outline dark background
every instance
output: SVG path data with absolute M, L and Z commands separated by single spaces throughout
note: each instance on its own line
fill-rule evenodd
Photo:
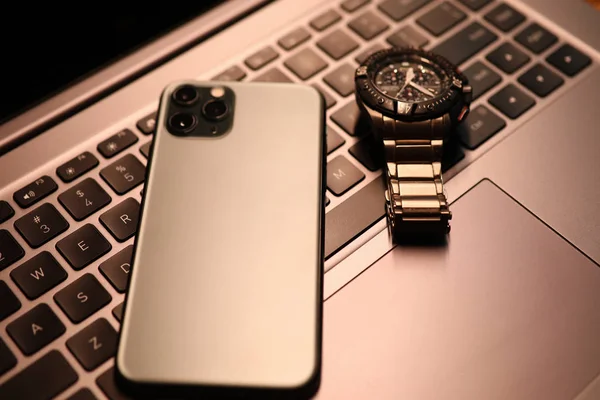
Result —
M 4 7 L 0 20 L 0 124 L 105 65 L 126 55 L 163 34 L 194 18 L 224 0 L 198 0 L 191 2 L 136 3 L 156 5 L 115 10 L 108 8 L 118 3 L 84 2 L 85 6 L 67 7 L 63 5 L 55 6 L 38 6 L 26 1 L 21 5 L 10 2 L 11 7 Z

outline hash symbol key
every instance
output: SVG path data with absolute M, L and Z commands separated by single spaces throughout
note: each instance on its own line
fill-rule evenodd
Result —
M 69 224 L 51 203 L 46 203 L 15 221 L 14 225 L 17 230 L 28 243 L 31 247 L 36 248 L 44 244 L 68 229 Z

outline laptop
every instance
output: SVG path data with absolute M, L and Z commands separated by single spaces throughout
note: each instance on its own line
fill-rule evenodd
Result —
M 235 0 L 209 3 L 196 16 L 75 81 L 26 110 L 5 119 L 0 130 L 0 399 L 123 399 L 113 380 L 113 359 L 130 264 L 148 151 L 154 128 L 159 93 L 166 84 L 180 78 L 308 83 L 321 91 L 327 104 L 327 192 L 325 244 L 323 371 L 318 399 L 600 399 L 600 186 L 597 182 L 600 115 L 597 109 L 600 87 L 600 12 L 592 0 L 551 1 L 543 0 Z M 453 213 L 452 230 L 445 246 L 394 245 L 386 227 L 382 176 L 371 155 L 372 138 L 360 122 L 353 94 L 353 70 L 371 51 L 391 45 L 412 45 L 438 52 L 460 66 L 475 88 L 472 111 L 457 133 L 458 144 L 446 152 L 443 165 L 445 185 Z M 121 180 L 113 171 L 126 169 L 134 179 Z

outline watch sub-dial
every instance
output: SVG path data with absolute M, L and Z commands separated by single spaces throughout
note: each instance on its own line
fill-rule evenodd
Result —
M 391 63 L 381 68 L 375 75 L 374 83 L 379 91 L 388 96 L 403 102 L 421 102 L 433 99 L 440 95 L 444 87 L 442 77 L 432 68 L 426 65 L 414 62 L 400 62 L 396 63 Z

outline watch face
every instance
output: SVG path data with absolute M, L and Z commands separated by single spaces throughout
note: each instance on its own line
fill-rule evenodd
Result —
M 394 119 L 409 122 L 430 120 L 447 114 L 452 117 L 464 115 L 464 108 L 470 103 L 472 90 L 465 76 L 445 58 L 437 54 L 422 49 L 394 47 L 378 51 L 369 56 L 355 71 L 356 95 L 360 106 Z
M 404 59 L 388 59 L 381 62 L 372 79 L 376 89 L 383 94 L 395 100 L 408 103 L 419 103 L 435 99 L 443 94 L 449 85 L 449 79 L 446 73 L 431 63 L 427 60 L 420 57 L 408 57 Z

